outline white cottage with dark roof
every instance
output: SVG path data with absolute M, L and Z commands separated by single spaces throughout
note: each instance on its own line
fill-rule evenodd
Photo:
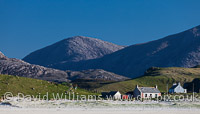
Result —
M 134 97 L 137 98 L 156 98 L 160 96 L 161 96 L 161 94 L 157 87 L 158 86 L 152 87 L 139 87 L 138 84 L 133 92 Z
M 169 89 L 169 93 L 173 94 L 174 93 L 187 93 L 187 89 L 185 89 L 181 86 L 180 81 L 178 84 L 174 83 L 172 87 Z

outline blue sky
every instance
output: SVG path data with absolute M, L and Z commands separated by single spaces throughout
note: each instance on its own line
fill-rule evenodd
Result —
M 0 0 L 0 49 L 6 56 L 14 58 L 22 58 L 31 52 L 66 38 L 79 35 L 93 37 L 121 45 L 130 45 L 154 40 L 176 33 L 186 30 L 195 26 L 200 25 L 200 13 L 199 0 L 128 0 Z

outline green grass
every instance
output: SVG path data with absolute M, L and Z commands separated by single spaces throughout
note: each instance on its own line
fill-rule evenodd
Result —
M 200 68 L 180 68 L 176 67 L 164 68 L 157 68 L 153 67 L 155 68 L 151 68 L 145 72 L 145 75 L 141 77 L 126 81 L 119 82 L 106 85 L 103 86 L 99 88 L 97 88 L 97 91 L 101 92 L 106 91 L 119 91 L 122 93 L 126 93 L 126 92 L 134 90 L 137 84 L 140 86 L 145 86 L 149 87 L 153 86 L 158 85 L 158 89 L 162 92 L 166 92 L 167 90 L 167 83 L 169 88 L 176 82 L 181 82 L 182 86 L 185 82 L 190 82 L 194 79 L 196 78 L 200 78 Z
M 46 95 L 47 91 L 49 94 L 49 98 L 53 98 L 52 93 L 59 93 L 61 96 L 62 92 L 64 94 L 69 90 L 69 86 L 63 84 L 59 84 L 42 80 L 35 79 L 22 77 L 6 75 L 0 75 L 0 96 L 3 96 L 6 92 L 10 92 L 14 95 L 17 95 L 19 93 L 23 93 L 25 95 L 31 95 L 35 96 L 40 94 L 41 96 Z M 91 95 L 95 94 L 88 91 L 81 89 L 78 88 L 75 92 L 75 89 L 74 92 L 79 94 L 80 95 L 88 95 L 93 94 Z

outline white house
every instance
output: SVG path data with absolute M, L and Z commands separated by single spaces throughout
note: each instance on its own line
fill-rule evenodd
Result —
M 177 85 L 177 83 L 174 83 L 172 87 L 169 89 L 169 93 L 187 93 L 187 89 L 185 89 L 181 86 L 180 81 Z
M 160 96 L 161 96 L 161 94 L 157 87 L 158 86 L 152 87 L 140 87 L 137 85 L 133 92 L 134 97 L 137 98 L 156 98 Z

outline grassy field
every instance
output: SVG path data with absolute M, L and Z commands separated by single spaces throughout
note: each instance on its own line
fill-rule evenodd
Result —
M 159 90 L 162 92 L 166 92 L 167 90 L 167 83 L 169 89 L 171 87 L 173 83 L 177 82 L 181 82 L 182 86 L 185 82 L 190 82 L 194 79 L 196 78 L 200 78 L 200 68 L 180 68 L 176 67 L 162 68 L 152 67 L 146 71 L 144 76 L 137 78 L 131 80 L 114 83 L 102 86 L 103 87 L 97 88 L 97 91 L 101 92 L 106 91 L 119 91 L 122 93 L 126 93 L 126 92 L 134 90 L 137 84 L 140 86 L 145 86 L 149 87 L 153 86 L 158 85 Z
M 18 93 L 22 93 L 25 95 L 31 95 L 35 96 L 38 95 L 42 95 L 40 96 L 46 95 L 47 91 L 49 94 L 49 98 L 51 98 L 53 97 L 52 94 L 53 93 L 57 94 L 58 93 L 61 95 L 63 92 L 65 95 L 66 91 L 67 91 L 70 89 L 69 84 L 59 84 L 46 81 L 42 80 L 35 79 L 22 77 L 6 75 L 0 75 L 0 96 L 2 96 L 7 92 L 12 92 L 13 95 L 17 95 Z M 77 88 L 79 89 L 75 89 L 77 90 L 72 89 L 74 92 L 79 94 L 80 95 L 87 95 L 91 94 L 93 95 L 94 93 L 89 92 L 85 90 Z M 72 94 L 72 91 L 71 92 Z

